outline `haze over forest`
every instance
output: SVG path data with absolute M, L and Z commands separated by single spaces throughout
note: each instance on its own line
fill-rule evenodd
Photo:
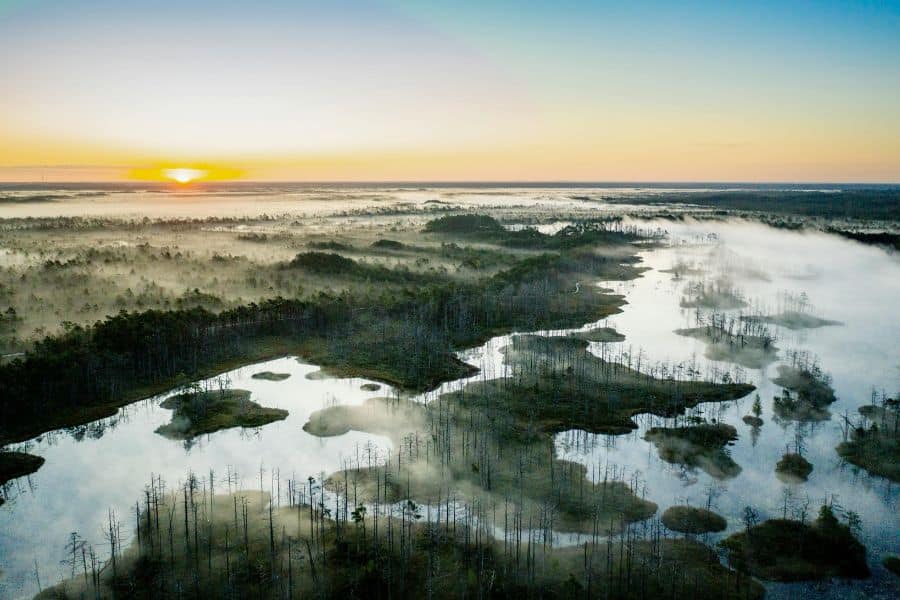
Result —
M 0 0 L 0 561 L 0 599 L 556 598 L 730 600 L 900 598 L 900 101 L 900 5 L 896 2 L 422 2 L 402 0 L 155 2 Z

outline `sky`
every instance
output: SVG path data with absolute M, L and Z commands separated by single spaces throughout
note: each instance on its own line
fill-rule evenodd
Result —
M 196 178 L 302 181 L 615 181 L 900 182 L 900 0 L 876 2 L 691 2 L 532 2 L 478 1 L 430 2 L 337 0 L 329 2 L 68 0 L 0 0 L 0 181 L 97 181 L 172 178 L 172 172 L 196 174 Z

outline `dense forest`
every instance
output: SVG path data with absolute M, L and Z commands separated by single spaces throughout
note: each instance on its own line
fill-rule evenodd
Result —
M 100 418 L 124 403 L 243 361 L 297 352 L 323 365 L 376 378 L 413 390 L 422 390 L 465 373 L 467 369 L 451 353 L 502 331 L 558 327 L 597 319 L 618 309 L 619 298 L 579 289 L 576 283 L 583 277 L 613 279 L 637 276 L 634 254 L 615 252 L 608 255 L 588 247 L 607 237 L 612 248 L 639 237 L 638 231 L 623 232 L 604 223 L 591 223 L 550 235 L 534 232 L 529 235 L 552 247 L 564 247 L 568 250 L 528 257 L 506 271 L 473 283 L 426 281 L 417 278 L 401 293 L 374 290 L 367 295 L 321 293 L 311 301 L 277 298 L 215 313 L 203 308 L 163 311 L 123 312 L 90 326 L 71 325 L 67 332 L 40 341 L 22 357 L 0 367 L 0 442 L 24 440 L 43 431 Z M 370 267 L 336 254 L 315 251 L 300 254 L 283 267 L 302 277 L 305 272 L 338 271 L 373 282 L 408 277 L 383 267 Z M 495 241 L 496 229 L 487 232 Z
M 753 190 L 743 191 L 724 191 L 669 193 L 639 197 L 617 197 L 604 198 L 605 201 L 632 204 L 645 204 L 663 206 L 691 205 L 723 210 L 749 211 L 779 215 L 796 215 L 832 219 L 848 218 L 894 221 L 900 213 L 900 191 L 890 188 L 854 189 L 810 191 Z
M 334 222 L 302 235 L 280 220 L 203 219 L 129 223 L 103 219 L 19 221 L 7 239 L 24 239 L 3 273 L 5 298 L 21 310 L 2 313 L 0 326 L 18 336 L 29 309 L 15 283 L 28 281 L 28 292 L 43 315 L 61 314 L 65 303 L 45 301 L 42 289 L 76 279 L 87 290 L 101 273 L 110 282 L 148 266 L 153 286 L 169 268 L 177 279 L 198 274 L 192 290 L 123 291 L 123 309 L 100 320 L 63 321 L 58 331 L 5 351 L 0 375 L 0 473 L 5 511 L 29 500 L 31 481 L 46 489 L 59 460 L 43 464 L 42 445 L 87 444 L 83 425 L 116 414 L 123 405 L 170 391 L 162 402 L 146 402 L 107 427 L 120 435 L 151 417 L 140 444 L 193 459 L 224 448 L 225 440 L 270 444 L 255 468 L 227 463 L 225 473 L 157 473 L 163 462 L 141 462 L 156 473 L 144 488 L 141 473 L 123 485 L 139 493 L 130 507 L 82 500 L 92 514 L 109 515 L 99 540 L 94 517 L 66 539 L 62 574 L 57 549 L 15 575 L 42 598 L 329 597 L 739 598 L 763 598 L 765 583 L 878 577 L 860 515 L 829 498 L 813 520 L 821 476 L 836 477 L 808 446 L 816 426 L 838 416 L 836 386 L 816 355 L 799 347 L 790 331 L 845 326 L 817 314 L 805 293 L 768 304 L 751 287 L 768 281 L 765 269 L 728 255 L 714 234 L 666 242 L 664 231 L 641 229 L 616 216 L 524 217 L 516 222 L 441 206 L 406 222 L 407 206 L 377 208 L 384 221 L 348 209 L 346 219 L 360 219 L 354 235 L 334 235 Z M 882 393 L 880 402 L 843 417 L 843 444 L 827 446 L 844 468 L 895 479 L 897 404 Z M 631 290 L 649 282 L 651 298 L 665 294 L 679 317 L 666 333 L 693 352 L 657 360 L 626 318 L 639 310 Z M 719 495 L 768 473 L 781 491 L 776 512 L 760 497 L 719 504 Z M 366 439 L 316 471 L 276 450 L 355 442 Z M 30 255 L 45 228 L 55 234 L 88 237 L 45 253 Z M 794 437 L 759 469 L 745 452 L 767 453 L 776 434 Z M 181 245 L 202 233 L 226 246 Z M 240 366 L 282 356 L 251 374 Z M 670 262 L 652 263 L 655 254 L 675 249 Z M 135 245 L 117 243 L 122 232 L 136 235 Z M 84 239 L 108 240 L 84 252 Z M 99 428 L 95 441 L 115 442 Z M 668 481 L 684 491 L 669 496 Z M 692 193 L 678 197 L 696 207 Z M 780 192 L 757 192 L 773 201 Z

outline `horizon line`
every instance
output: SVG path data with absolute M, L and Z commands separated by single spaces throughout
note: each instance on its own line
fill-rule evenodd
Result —
M 893 181 L 853 181 L 843 180 L 819 181 L 785 180 L 752 181 L 744 180 L 544 180 L 489 180 L 395 179 L 373 180 L 366 179 L 302 180 L 235 179 L 229 180 L 199 181 L 180 185 L 173 182 L 149 180 L 145 181 L 129 180 L 76 180 L 64 181 L 18 180 L 0 181 L 0 187 L 8 186 L 94 185 L 140 187 L 164 187 L 193 188 L 229 185 L 268 184 L 293 185 L 411 185 L 447 186 L 458 185 L 475 186 L 479 185 L 502 186 L 624 186 L 634 185 L 657 186 L 665 185 L 680 186 L 702 185 L 707 186 L 733 186 L 737 185 L 756 186 L 800 186 L 804 185 L 817 186 L 900 186 L 900 179 Z

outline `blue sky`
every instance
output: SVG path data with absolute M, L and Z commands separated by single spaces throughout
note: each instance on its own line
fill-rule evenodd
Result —
M 0 1 L 0 82 L 0 179 L 19 179 L 28 167 L 81 166 L 112 177 L 124 169 L 158 163 L 211 163 L 236 166 L 259 178 L 420 179 L 685 179 L 898 181 L 900 174 L 900 5 L 896 2 L 400 2 L 136 2 Z

